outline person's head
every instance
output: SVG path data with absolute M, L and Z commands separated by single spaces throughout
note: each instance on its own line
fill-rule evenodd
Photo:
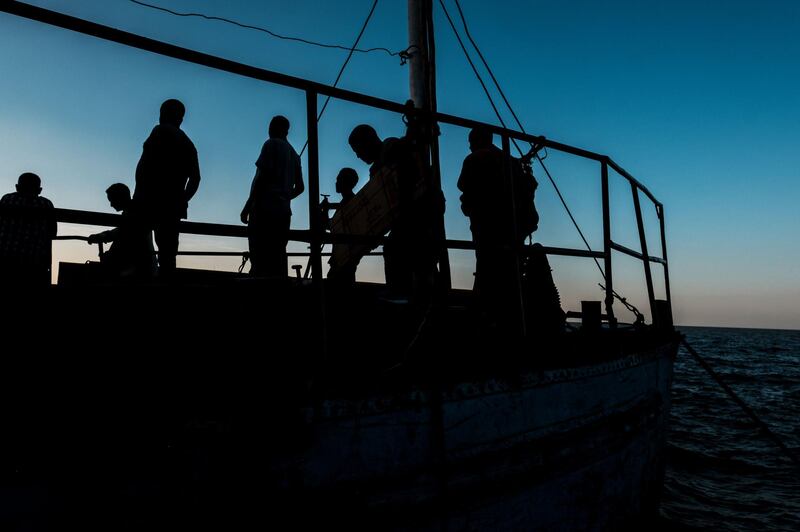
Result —
M 286 139 L 290 128 L 290 123 L 288 119 L 281 115 L 277 115 L 270 121 L 268 134 L 270 138 L 277 138 Z
M 469 142 L 470 150 L 474 152 L 479 149 L 488 148 L 492 143 L 492 139 L 493 135 L 489 129 L 482 127 L 476 127 L 469 132 Z
M 122 183 L 113 183 L 106 191 L 107 197 L 112 208 L 113 208 L 117 211 L 122 211 L 126 209 L 131 202 L 131 195 L 129 187 Z
M 169 99 L 162 103 L 160 110 L 160 124 L 169 124 L 179 128 L 185 115 L 185 107 L 178 99 Z
M 16 189 L 18 193 L 28 196 L 38 196 L 42 190 L 40 177 L 33 173 L 27 172 L 20 175 L 17 182 Z
M 337 193 L 344 195 L 353 193 L 353 190 L 359 180 L 357 172 L 352 168 L 346 168 L 341 169 L 337 176 L 336 180 L 335 189 Z
M 374 128 L 366 124 L 362 124 L 355 127 L 349 136 L 348 142 L 355 153 L 357 157 L 368 164 L 373 164 L 378 158 L 380 154 L 382 143 Z

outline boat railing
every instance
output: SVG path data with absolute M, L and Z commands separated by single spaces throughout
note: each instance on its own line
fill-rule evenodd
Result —
M 667 309 L 671 304 L 663 206 L 645 186 L 608 156 L 575 147 L 546 138 L 435 111 L 422 117 L 435 122 L 468 128 L 483 127 L 500 136 L 504 151 L 510 156 L 509 140 L 514 140 L 543 146 L 547 148 L 599 163 L 602 194 L 603 251 L 560 248 L 544 248 L 547 254 L 602 259 L 605 282 L 605 303 L 607 318 L 613 323 L 614 284 L 612 270 L 612 252 L 620 252 L 643 262 L 651 317 L 658 319 L 651 266 L 653 262 L 663 265 Z M 322 245 L 327 242 L 358 242 L 357 236 L 330 235 L 325 232 L 321 214 L 319 180 L 318 97 L 324 96 L 394 113 L 405 114 L 410 110 L 403 104 L 279 73 L 167 43 L 17 1 L 1 1 L 0 11 L 160 55 L 245 77 L 299 90 L 305 92 L 308 144 L 308 159 L 307 163 L 309 230 L 291 230 L 290 239 L 309 244 L 311 276 L 322 298 Z M 636 217 L 640 248 L 637 252 L 612 240 L 609 198 L 609 167 L 630 183 Z M 655 205 L 660 227 L 661 257 L 650 255 L 645 234 L 640 198 L 642 193 Z M 181 223 L 181 233 L 229 237 L 246 237 L 246 227 L 185 221 Z M 116 215 L 92 212 L 59 209 L 58 220 L 64 222 L 93 225 L 116 225 Z M 448 240 L 444 243 L 447 249 L 469 250 L 475 248 L 471 241 Z M 383 242 L 381 238 L 365 237 L 361 240 L 377 244 Z M 435 157 L 432 164 L 439 165 Z

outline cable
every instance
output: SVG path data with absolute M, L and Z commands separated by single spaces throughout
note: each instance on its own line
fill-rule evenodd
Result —
M 795 466 L 800 466 L 800 459 L 781 439 L 777 434 L 772 431 L 766 423 L 762 421 L 755 411 L 740 398 L 703 357 L 696 352 L 684 337 L 681 337 L 681 343 L 686 350 L 701 366 L 723 389 L 736 403 L 742 410 L 746 414 L 753 420 L 763 433 L 779 447 L 785 456 L 791 460 Z
M 542 159 L 537 156 L 537 159 L 548 177 L 572 222 L 578 232 L 586 247 L 590 252 L 594 252 L 591 247 L 570 210 L 564 198 L 546 166 L 544 164 Z M 606 276 L 604 271 L 596 257 L 592 257 L 604 280 L 606 280 Z
M 457 8 L 467 37 L 478 54 L 483 64 L 490 76 L 495 86 L 512 115 L 521 131 L 525 134 L 525 131 L 519 119 L 510 104 L 492 71 L 479 48 L 477 44 L 470 34 L 459 0 L 454 0 Z
M 191 12 L 185 13 L 174 11 L 170 9 L 154 5 L 138 0 L 128 0 L 131 2 L 138 5 L 170 14 L 175 16 L 184 17 L 198 17 L 203 19 L 223 22 L 247 29 L 250 29 L 266 33 L 279 39 L 298 42 L 329 49 L 338 49 L 363 53 L 367 53 L 381 51 L 392 57 L 400 57 L 403 63 L 407 60 L 412 52 L 409 48 L 394 52 L 384 47 L 377 47 L 366 49 L 352 49 L 347 46 L 323 43 L 317 42 L 302 38 L 281 35 L 265 28 L 248 24 L 241 23 L 227 18 Z
M 526 134 L 525 129 L 504 93 L 493 72 L 477 44 L 471 35 L 462 9 L 459 0 L 454 0 L 460 16 L 465 33 L 470 42 L 478 54 L 483 64 L 507 107 L 511 113 L 521 131 Z M 542 167 L 555 190 L 566 211 L 584 243 L 587 248 L 591 253 L 592 249 L 579 226 L 567 204 L 561 192 L 544 163 L 544 159 L 536 153 L 536 158 Z M 595 263 L 604 279 L 605 279 L 605 274 L 596 257 L 592 257 Z M 445 12 L 449 21 L 450 17 L 445 7 Z M 442 0 L 440 0 L 440 4 L 444 7 Z M 493 101 L 492 106 L 497 111 Z M 473 70 L 477 73 L 473 65 Z
M 336 88 L 340 80 L 346 67 L 351 59 L 356 48 L 361 39 L 374 12 L 379 0 L 375 0 L 366 19 L 365 20 L 352 47 L 349 49 L 349 53 L 346 59 L 342 65 L 334 82 L 332 87 Z M 317 117 L 317 122 L 320 121 L 331 99 L 331 95 L 328 95 Z M 300 153 L 301 158 L 304 153 L 308 145 L 308 141 L 307 139 Z
M 439 3 L 442 8 L 464 54 L 483 89 L 498 119 L 503 127 L 507 129 L 507 127 L 495 104 L 493 99 L 476 67 L 473 62 L 451 18 L 447 9 L 442 0 L 439 0 Z M 515 139 L 511 138 L 511 142 L 513 143 L 520 155 L 524 154 L 517 144 Z
M 348 56 L 342 65 L 332 87 L 337 86 L 345 69 L 353 55 L 354 52 L 367 27 L 370 20 L 377 6 L 378 0 L 374 0 L 373 4 L 367 17 L 365 20 L 353 45 L 350 49 Z M 320 121 L 331 99 L 331 95 L 328 95 L 317 117 L 317 122 Z M 304 278 L 307 278 L 310 273 L 311 257 L 308 257 Z M 308 145 L 308 138 L 301 149 L 300 156 L 302 157 Z M 322 247 L 324 249 L 324 243 Z

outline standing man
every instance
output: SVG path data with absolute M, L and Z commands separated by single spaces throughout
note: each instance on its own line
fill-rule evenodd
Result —
M 179 239 L 179 222 L 187 217 L 188 203 L 199 189 L 200 175 L 197 152 L 193 143 L 180 128 L 185 112 L 185 107 L 179 100 L 170 99 L 161 104 L 159 121 L 144 144 L 142 155 L 136 169 L 136 185 L 133 198 L 136 208 L 154 231 L 159 261 L 159 276 L 170 277 L 175 273 Z
M 19 176 L 15 192 L 4 195 L 0 201 L 0 283 L 10 287 L 46 286 L 51 284 L 51 265 L 52 239 L 56 236 L 57 224 L 53 211 L 54 207 L 51 201 L 41 196 L 41 180 L 37 174 L 26 172 Z
M 393 221 L 383 247 L 385 278 L 390 294 L 414 298 L 419 301 L 426 301 L 432 292 L 436 270 L 436 255 L 437 239 L 435 231 L 435 217 L 443 211 L 443 198 L 430 190 L 422 197 L 416 197 L 421 168 L 416 164 L 408 136 L 401 139 L 391 137 L 381 140 L 374 128 L 366 124 L 360 124 L 353 129 L 347 141 L 358 158 L 370 165 L 370 179 L 386 167 L 395 167 L 397 172 L 398 194 L 397 218 Z
M 264 144 L 256 164 L 257 169 L 251 187 L 249 196 L 240 215 L 242 223 L 247 224 L 251 266 L 250 275 L 261 277 L 283 277 L 287 276 L 288 262 L 286 254 L 292 212 L 289 203 L 304 191 L 300 158 L 287 139 L 290 126 L 288 119 L 278 114 L 269 123 L 269 138 Z
M 476 256 L 476 277 L 474 290 L 482 308 L 492 322 L 505 322 L 513 293 L 513 280 L 515 275 L 513 246 L 514 244 L 510 200 L 505 184 L 503 151 L 493 144 L 491 130 L 476 128 L 469 132 L 470 155 L 465 158 L 457 184 L 461 193 L 461 211 L 469 218 Z

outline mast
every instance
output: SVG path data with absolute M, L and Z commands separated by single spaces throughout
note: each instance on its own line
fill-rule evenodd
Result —
M 410 58 L 409 63 L 409 93 L 415 107 L 423 111 L 424 120 L 429 120 L 430 141 L 426 149 L 433 173 L 433 184 L 441 193 L 441 183 L 438 136 L 439 132 L 438 125 L 431 117 L 437 110 L 435 64 L 435 44 L 433 28 L 433 0 L 408 0 L 408 22 Z M 445 232 L 444 217 L 437 221 L 442 244 L 438 258 L 440 276 L 439 279 L 445 290 L 451 288 L 451 281 L 448 250 L 445 245 Z
M 409 94 L 416 108 L 425 109 L 429 108 L 427 85 L 428 74 L 428 57 L 426 12 L 425 8 L 426 0 L 408 0 L 408 27 L 410 56 L 409 61 Z

